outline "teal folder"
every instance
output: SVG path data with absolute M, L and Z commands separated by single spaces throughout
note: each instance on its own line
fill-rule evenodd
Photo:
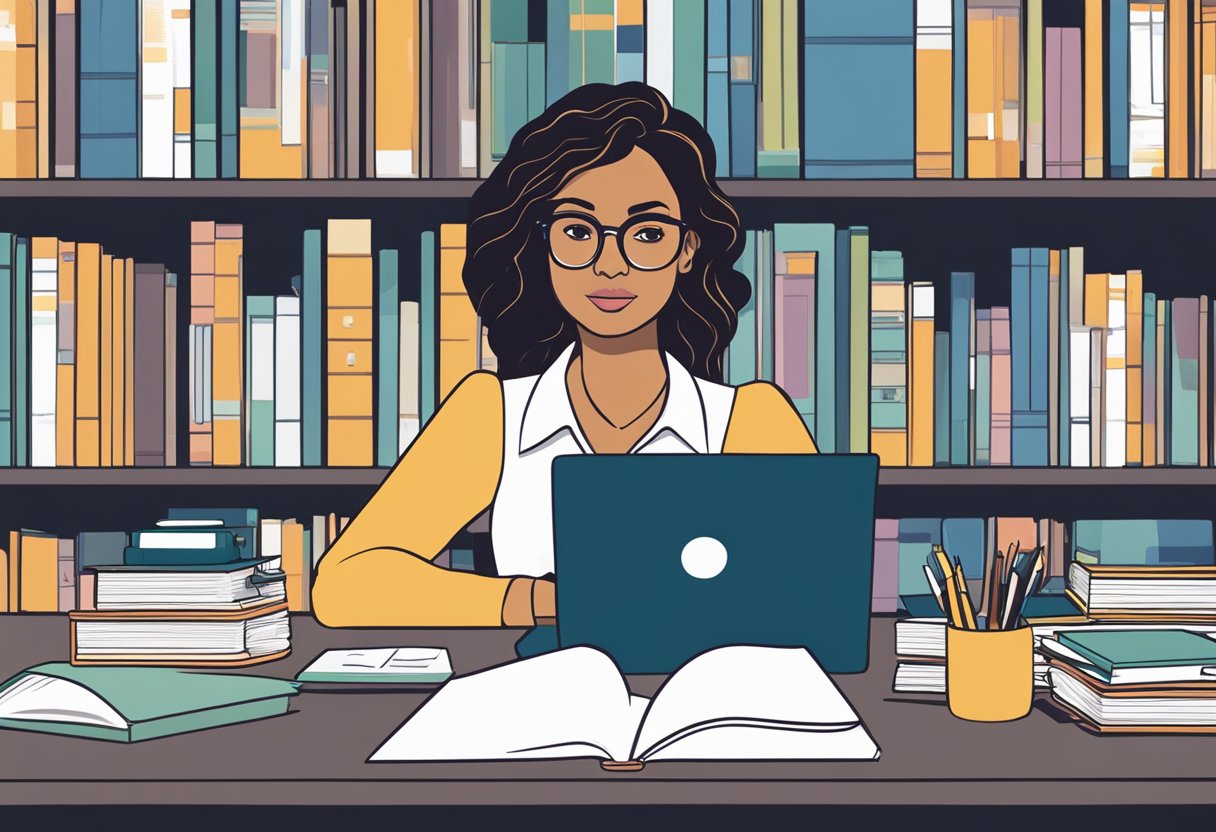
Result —
M 388 249 L 379 251 L 379 271 L 377 316 L 378 320 L 377 347 L 378 361 L 376 382 L 377 386 L 376 440 L 377 465 L 390 468 L 397 459 L 398 441 L 399 400 L 398 396 L 399 376 L 398 370 L 400 333 L 399 328 L 400 307 L 398 277 L 398 250 Z
M 322 238 L 320 230 L 311 229 L 304 232 L 303 253 L 303 280 L 301 304 L 302 350 L 301 404 L 302 460 L 304 466 L 320 466 L 322 462 L 322 416 L 321 401 L 322 379 L 322 304 Z
M 202 179 L 216 178 L 218 174 L 218 78 L 217 74 L 218 0 L 194 0 L 191 19 L 193 35 L 192 53 L 193 61 L 192 74 L 193 132 L 192 136 L 193 158 L 193 177 Z
M 1167 667 L 1216 664 L 1216 641 L 1203 635 L 1183 630 L 1100 630 L 1088 632 L 1060 632 L 1058 640 L 1065 646 L 1081 655 L 1108 677 L 1116 670 L 1128 668 Z
M 29 463 L 29 429 L 30 417 L 29 378 L 30 356 L 29 349 L 31 274 L 32 266 L 29 239 L 18 237 L 16 243 L 14 266 L 14 314 L 13 318 L 14 360 L 13 385 L 14 465 L 26 467 Z
M 296 695 L 300 687 L 294 682 L 248 675 L 187 672 L 162 668 L 118 667 L 75 667 L 66 663 L 45 663 L 26 669 L 0 685 L 0 702 L 9 701 L 0 711 L 15 715 L 0 717 L 0 727 L 120 742 L 135 742 L 281 715 L 288 711 L 291 697 Z M 17 717 L 14 712 L 31 711 L 54 706 L 52 679 L 74 686 L 84 701 L 72 710 L 79 710 L 76 721 Z M 5 697 L 6 693 L 30 677 L 44 677 L 47 681 L 41 686 L 28 686 Z

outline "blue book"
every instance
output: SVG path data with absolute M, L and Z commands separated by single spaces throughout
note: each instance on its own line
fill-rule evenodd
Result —
M 1034 416 L 1034 452 L 1042 460 L 1031 464 L 1048 465 L 1048 414 L 1050 375 L 1049 360 L 1049 292 L 1050 288 L 1049 267 L 1049 249 L 1042 247 L 1030 248 L 1030 355 L 1031 359 L 1030 394 L 1031 411 Z
M 914 174 L 914 4 L 903 0 L 871 0 L 865 3 L 834 0 L 804 0 L 804 165 L 806 178 L 912 178 Z
M 1109 90 L 1108 95 L 1108 114 L 1110 129 L 1109 152 L 1111 178 L 1127 178 L 1129 174 L 1129 41 L 1130 16 L 1129 0 L 1111 0 L 1109 4 L 1108 69 Z
M 322 283 L 323 255 L 321 230 L 311 229 L 304 232 L 304 240 L 301 309 L 302 361 L 301 374 L 301 407 L 302 461 L 304 466 L 320 466 L 322 462 L 322 409 L 321 405 L 322 377 L 322 340 L 324 336 L 322 324 L 323 308 Z
M 11 337 L 0 338 L 0 467 L 9 467 L 13 465 L 13 454 L 12 343 Z M 0 232 L 0 321 L 13 321 L 13 270 L 14 238 L 11 233 Z
M 192 169 L 194 178 L 216 178 L 219 170 L 218 155 L 218 26 L 218 0 L 194 0 L 191 12 L 192 33 L 192 67 L 191 71 L 193 123 L 192 142 Z
M 706 6 L 703 0 L 675 0 L 673 12 L 673 99 L 674 106 L 686 112 L 702 124 L 706 125 Z
M 738 321 L 736 331 L 730 343 L 727 373 L 727 383 L 736 386 L 753 381 L 758 377 L 756 354 L 756 310 L 757 298 L 756 265 L 757 231 L 749 229 L 744 231 L 745 239 L 744 250 L 735 267 L 748 278 L 751 291 L 748 301 L 738 314 Z
M 970 272 L 953 272 L 950 278 L 950 386 L 949 390 L 950 412 L 949 458 L 951 465 L 965 466 L 971 463 L 972 394 L 970 365 L 975 337 L 975 274 Z
M 616 28 L 616 83 L 622 83 L 628 81 L 644 81 L 645 27 L 640 24 L 623 25 L 619 23 Z
M 1071 557 L 1077 562 L 1089 564 L 1135 566 L 1209 566 L 1215 564 L 1213 544 L 1213 522 L 1205 519 L 1100 519 L 1096 520 L 1078 520 L 1073 523 L 1071 539 Z
M 716 161 L 716 178 L 730 177 L 731 141 L 728 30 L 728 0 L 708 0 L 706 23 L 706 116 L 705 125 L 715 147 Z
M 546 106 L 551 105 L 569 91 L 570 65 L 570 22 L 571 8 L 570 0 L 547 0 L 546 11 L 546 51 L 547 55 L 545 76 Z
M 835 253 L 836 229 L 831 223 L 810 223 L 805 225 L 804 239 L 809 249 L 817 253 L 816 275 L 815 338 L 815 423 L 812 434 L 820 451 L 830 451 L 836 447 L 835 401 L 836 397 L 835 368 Z
M 935 332 L 934 357 L 934 466 L 946 466 L 950 464 L 949 444 L 950 434 L 950 332 Z
M 376 370 L 377 395 L 376 426 L 377 436 L 376 449 L 378 466 L 391 467 L 398 458 L 399 398 L 398 394 L 399 376 L 398 368 L 400 334 L 399 330 L 400 306 L 398 279 L 398 251 L 393 248 L 379 251 L 378 297 L 377 306 L 377 344 L 378 362 Z
M 438 385 L 437 349 L 438 281 L 435 254 L 436 244 L 435 231 L 421 231 L 421 242 L 419 327 L 420 333 L 420 369 L 419 373 L 420 393 L 419 403 L 420 413 L 420 425 L 424 427 L 436 410 Z
M 835 273 L 835 341 L 833 354 L 835 358 L 835 400 L 836 442 L 832 452 L 847 453 L 850 447 L 850 372 L 851 292 L 852 228 L 837 230 Z
M 757 96 L 756 86 L 757 34 L 756 16 L 758 11 L 756 0 L 730 0 L 729 50 L 731 162 L 730 173 L 732 177 L 756 177 Z
M 1010 315 L 1011 321 L 1011 461 L 1013 465 L 1046 466 L 1048 462 L 1048 448 L 1046 404 L 1047 380 L 1046 352 L 1047 300 L 1047 258 L 1037 256 L 1046 249 L 1013 248 L 1012 253 L 1011 282 L 1012 292 Z M 1035 342 L 1036 336 L 1041 342 L 1036 349 Z
M 29 441 L 30 409 L 29 388 L 30 344 L 29 339 L 32 266 L 29 238 L 18 237 L 16 241 L 14 263 L 14 304 L 13 327 L 14 350 L 13 399 L 14 465 L 21 467 L 29 465 Z
M 975 314 L 976 340 L 975 365 L 974 421 L 973 430 L 975 439 L 973 464 L 979 466 L 991 465 L 991 410 L 992 394 L 991 371 L 991 309 L 976 309 Z
M 952 0 L 952 108 L 953 112 L 952 171 L 954 179 L 966 179 L 966 159 L 967 137 L 966 127 L 967 109 L 966 92 L 967 70 L 967 53 L 966 0 Z
M 79 5 L 79 170 L 81 178 L 134 178 L 138 176 L 138 76 L 139 62 L 138 3 L 134 0 L 91 0 Z
M 1059 323 L 1058 404 L 1059 410 L 1058 427 L 1058 435 L 1059 465 L 1069 466 L 1071 458 L 1071 401 L 1070 381 L 1071 377 L 1070 340 L 1070 304 L 1069 249 L 1061 249 L 1059 289 Z M 1152 366 L 1145 362 L 1145 367 Z
M 238 0 L 220 0 L 221 5 L 219 21 L 219 174 L 221 178 L 239 178 L 238 144 L 239 82 L 239 51 L 237 46 L 239 22 Z

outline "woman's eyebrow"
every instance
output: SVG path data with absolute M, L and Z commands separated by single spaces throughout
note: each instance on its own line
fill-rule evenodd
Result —
M 572 203 L 578 205 L 587 209 L 587 210 L 594 211 L 595 207 L 591 202 L 573 197 L 568 197 L 551 200 L 550 205 L 555 208 L 564 203 Z
M 628 209 L 628 213 L 631 215 L 650 208 L 659 207 L 670 210 L 666 204 L 657 200 L 639 203 L 632 206 Z

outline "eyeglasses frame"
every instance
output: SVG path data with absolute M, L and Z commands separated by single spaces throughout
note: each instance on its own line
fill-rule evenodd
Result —
M 653 213 L 645 213 L 631 217 L 619 226 L 604 226 L 592 215 L 577 211 L 562 211 L 553 214 L 546 220 L 537 220 L 536 224 L 542 229 L 542 235 L 546 242 L 550 258 L 559 266 L 572 270 L 583 269 L 594 264 L 603 252 L 605 238 L 610 235 L 616 238 L 618 250 L 623 260 L 631 267 L 643 271 L 659 271 L 668 267 L 678 259 L 684 244 L 689 225 L 680 219 L 663 214 Z M 670 260 L 661 266 L 653 267 L 639 266 L 630 259 L 624 248 L 622 232 L 647 220 L 669 225 L 676 225 L 679 229 L 679 236 L 675 253 Z M 566 217 L 576 217 L 587 221 L 599 231 L 596 253 L 585 263 L 576 267 L 560 261 L 554 253 L 549 238 L 549 229 L 553 222 Z

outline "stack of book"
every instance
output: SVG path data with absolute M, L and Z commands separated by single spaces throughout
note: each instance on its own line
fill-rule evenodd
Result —
M 1216 622 L 1216 566 L 1131 566 L 1074 562 L 1069 569 L 1067 594 L 1090 619 L 1121 622 L 1149 621 L 1190 622 Z
M 1178 629 L 1110 630 L 1087 632 L 1065 632 L 1041 642 L 1040 650 L 1047 658 L 1053 702 L 1078 719 L 1080 725 L 1093 733 L 1216 733 L 1216 640 L 1206 635 Z

